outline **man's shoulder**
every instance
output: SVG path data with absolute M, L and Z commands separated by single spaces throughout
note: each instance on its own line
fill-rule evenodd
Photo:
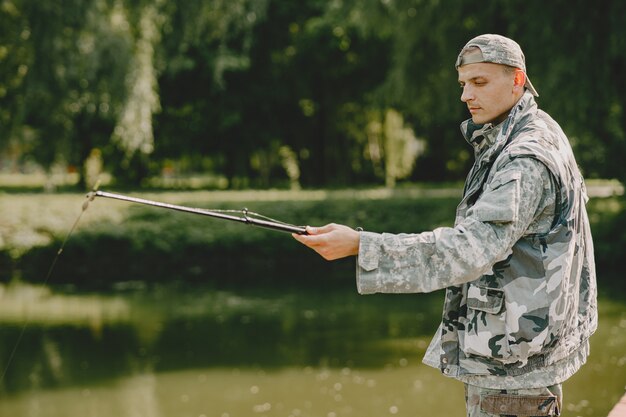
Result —
M 497 158 L 494 164 L 494 171 L 502 171 L 515 170 L 521 172 L 523 177 L 527 179 L 545 177 L 548 172 L 554 172 L 558 171 L 557 166 L 561 158 L 559 150 L 561 140 L 550 133 L 540 129 L 530 128 L 527 130 L 512 138 L 509 143 Z
M 525 116 L 515 127 L 511 133 L 512 138 L 511 142 L 515 142 L 518 146 L 528 142 L 536 142 L 541 140 L 546 141 L 551 144 L 557 145 L 560 139 L 567 138 L 559 124 L 547 113 L 539 108 L 535 111 Z
M 545 157 L 551 154 L 558 153 L 565 148 L 571 148 L 569 141 L 561 128 L 556 121 L 545 112 L 538 110 L 536 114 L 529 118 L 512 133 L 509 141 L 509 145 L 505 148 L 504 153 L 511 157 L 534 156 Z
M 543 186 L 544 181 L 549 180 L 551 171 L 546 163 L 534 153 L 529 152 L 527 153 L 520 153 L 518 157 L 513 154 L 505 155 L 500 155 L 494 166 L 493 172 L 489 178 L 493 181 L 495 178 L 506 177 L 517 173 L 520 181 L 524 183 L 534 183 L 539 186 Z

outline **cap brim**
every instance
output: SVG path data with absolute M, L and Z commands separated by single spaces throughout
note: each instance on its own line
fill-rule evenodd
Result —
M 527 75 L 526 78 L 525 87 L 534 95 L 532 96 L 538 97 L 539 95 L 538 93 L 532 84 Z

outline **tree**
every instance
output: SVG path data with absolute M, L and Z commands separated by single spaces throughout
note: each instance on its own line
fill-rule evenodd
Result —
M 94 147 L 104 146 L 108 143 L 117 111 L 125 95 L 123 83 L 130 55 L 130 48 L 124 27 L 115 23 L 115 8 L 105 0 L 32 2 L 33 1 L 3 1 L 3 15 L 22 28 L 20 39 L 3 36 L 4 48 L 18 51 L 18 55 L 22 60 L 18 68 L 19 82 L 13 81 L 15 89 L 9 100 L 4 118 L 12 119 L 6 134 L 7 143 L 19 142 L 23 156 L 31 156 L 46 168 L 59 161 L 80 167 Z M 110 19 L 103 19 L 102 14 Z
M 277 0 L 191 0 L 179 3 L 160 0 L 72 0 L 60 1 L 5 0 L 0 3 L 0 114 L 2 150 L 32 158 L 48 168 L 57 160 L 80 168 L 94 149 L 101 149 L 105 165 L 120 181 L 137 184 L 166 165 L 193 172 L 208 171 L 229 177 L 231 187 L 300 184 L 311 187 L 385 182 L 384 145 L 377 155 L 369 126 L 392 108 L 402 116 L 404 125 L 426 144 L 407 178 L 420 181 L 461 180 L 471 161 L 471 149 L 461 138 L 457 125 L 469 115 L 459 97 L 454 60 L 465 41 L 481 33 L 499 33 L 516 39 L 527 54 L 528 73 L 541 94 L 538 104 L 556 118 L 572 141 L 580 164 L 588 177 L 616 177 L 626 181 L 626 168 L 616 156 L 626 152 L 625 28 L 626 2 L 608 0 L 600 6 L 584 2 L 494 1 L 476 6 L 462 0 L 374 0 L 285 2 Z
M 158 138 L 155 148 L 155 159 L 174 159 L 191 171 L 211 169 L 225 173 L 230 179 L 249 176 L 249 159 L 253 147 L 245 135 L 250 128 L 245 125 L 241 115 L 243 103 L 252 93 L 240 85 L 239 75 L 250 71 L 254 28 L 265 19 L 267 2 L 255 0 L 222 0 L 209 2 L 197 0 L 182 2 L 167 2 L 163 8 L 166 19 L 163 29 L 163 40 L 159 49 L 159 82 L 163 112 L 156 118 L 156 134 Z

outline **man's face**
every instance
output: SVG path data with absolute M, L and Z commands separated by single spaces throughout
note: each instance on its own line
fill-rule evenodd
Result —
M 458 79 L 462 89 L 461 101 L 467 104 L 474 123 L 481 125 L 490 122 L 496 124 L 504 120 L 521 95 L 523 88 L 514 85 L 514 73 L 505 71 L 504 65 L 490 63 L 474 63 L 458 67 Z

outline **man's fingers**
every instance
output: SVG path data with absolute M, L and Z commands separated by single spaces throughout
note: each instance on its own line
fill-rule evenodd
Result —
M 303 235 L 293 234 L 293 237 L 300 242 L 310 247 L 318 246 L 326 240 L 324 236 L 316 235 L 312 233 L 309 232 L 308 227 L 307 229 L 308 235 Z
M 306 226 L 306 231 L 308 234 L 309 235 L 314 235 L 319 233 L 319 227 Z
M 357 232 L 346 226 L 331 223 L 324 226 L 318 227 L 313 227 L 307 226 L 307 235 L 301 235 L 294 234 L 293 237 L 300 242 L 315 251 L 327 260 L 333 260 L 352 255 L 358 254 L 359 237 Z
M 332 223 L 319 227 L 315 227 L 307 226 L 306 230 L 309 235 L 317 235 L 332 232 L 330 231 L 334 230 L 336 225 L 333 223 Z
M 304 237 L 306 237 L 305 238 L 317 235 L 321 235 L 333 231 L 335 226 L 333 223 L 320 227 L 306 226 L 306 230 L 307 234 L 305 235 L 299 235 Z M 307 240 L 308 239 L 301 239 L 303 240 L 297 239 L 303 242 Z

